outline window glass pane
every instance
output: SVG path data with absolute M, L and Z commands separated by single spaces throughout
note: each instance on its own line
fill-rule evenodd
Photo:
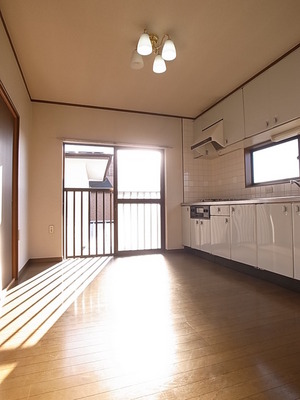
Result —
M 101 156 L 103 157 L 98 159 L 72 158 L 65 158 L 65 188 L 88 188 L 91 186 L 90 182 L 102 182 L 105 180 L 108 163 L 111 159 Z
M 136 149 L 130 150 L 123 149 L 118 151 L 118 198 L 157 199 L 161 196 L 160 192 L 161 178 L 160 180 L 161 160 L 161 152 L 154 150 L 142 150 Z
M 253 183 L 259 183 L 294 178 L 299 176 L 298 144 L 298 139 L 294 139 L 287 142 L 281 143 L 262 149 L 254 151 L 252 155 L 253 171 Z
M 66 144 L 64 149 L 65 153 L 65 163 L 64 186 L 66 188 L 91 188 L 108 189 L 112 188 L 112 168 L 109 170 L 113 153 L 113 148 L 99 146 L 77 145 L 72 145 Z

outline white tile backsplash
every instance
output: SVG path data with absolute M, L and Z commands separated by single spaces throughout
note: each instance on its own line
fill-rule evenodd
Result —
M 249 188 L 245 188 L 244 150 L 240 149 L 219 157 L 212 159 L 203 159 L 199 158 L 195 159 L 190 147 L 193 142 L 193 126 L 191 121 L 184 126 L 183 141 L 183 158 L 184 180 L 184 202 L 190 202 L 202 199 L 217 198 L 254 198 L 263 197 L 300 195 L 300 188 L 289 183 L 263 186 Z

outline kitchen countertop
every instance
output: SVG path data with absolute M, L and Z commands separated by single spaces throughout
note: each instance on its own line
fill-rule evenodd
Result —
M 200 205 L 218 205 L 247 204 L 251 204 L 274 203 L 285 203 L 300 202 L 300 196 L 284 196 L 280 197 L 268 197 L 262 198 L 240 199 L 218 200 L 210 200 L 198 201 L 186 203 L 182 203 L 183 206 Z

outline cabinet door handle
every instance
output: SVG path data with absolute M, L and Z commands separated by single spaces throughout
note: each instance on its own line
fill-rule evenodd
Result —
M 221 210 L 218 206 L 217 211 L 219 214 Z
M 232 213 L 236 212 L 235 211 L 235 208 L 233 206 L 232 208 Z
M 299 206 L 295 206 L 295 210 L 298 214 L 300 211 L 300 207 Z
M 286 215 L 288 213 L 288 209 L 287 206 L 283 206 L 283 211 Z
M 229 220 L 228 218 L 225 218 L 225 222 L 226 224 L 230 221 Z
M 198 219 L 197 221 L 196 219 L 196 225 L 200 224 L 199 223 Z
M 274 118 L 274 122 L 276 125 L 278 121 L 278 117 L 276 115 Z
M 266 127 L 269 127 L 269 121 L 266 121 Z
M 203 221 L 200 221 L 200 225 L 203 225 Z

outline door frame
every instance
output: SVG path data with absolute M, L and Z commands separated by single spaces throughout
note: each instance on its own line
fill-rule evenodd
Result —
M 14 121 L 14 125 L 12 135 L 13 135 L 12 168 L 12 232 L 12 277 L 15 281 L 18 277 L 18 178 L 19 156 L 19 124 L 20 118 L 18 113 L 10 97 L 1 80 L 0 81 L 0 95 L 3 100 L 7 106 L 12 116 Z

